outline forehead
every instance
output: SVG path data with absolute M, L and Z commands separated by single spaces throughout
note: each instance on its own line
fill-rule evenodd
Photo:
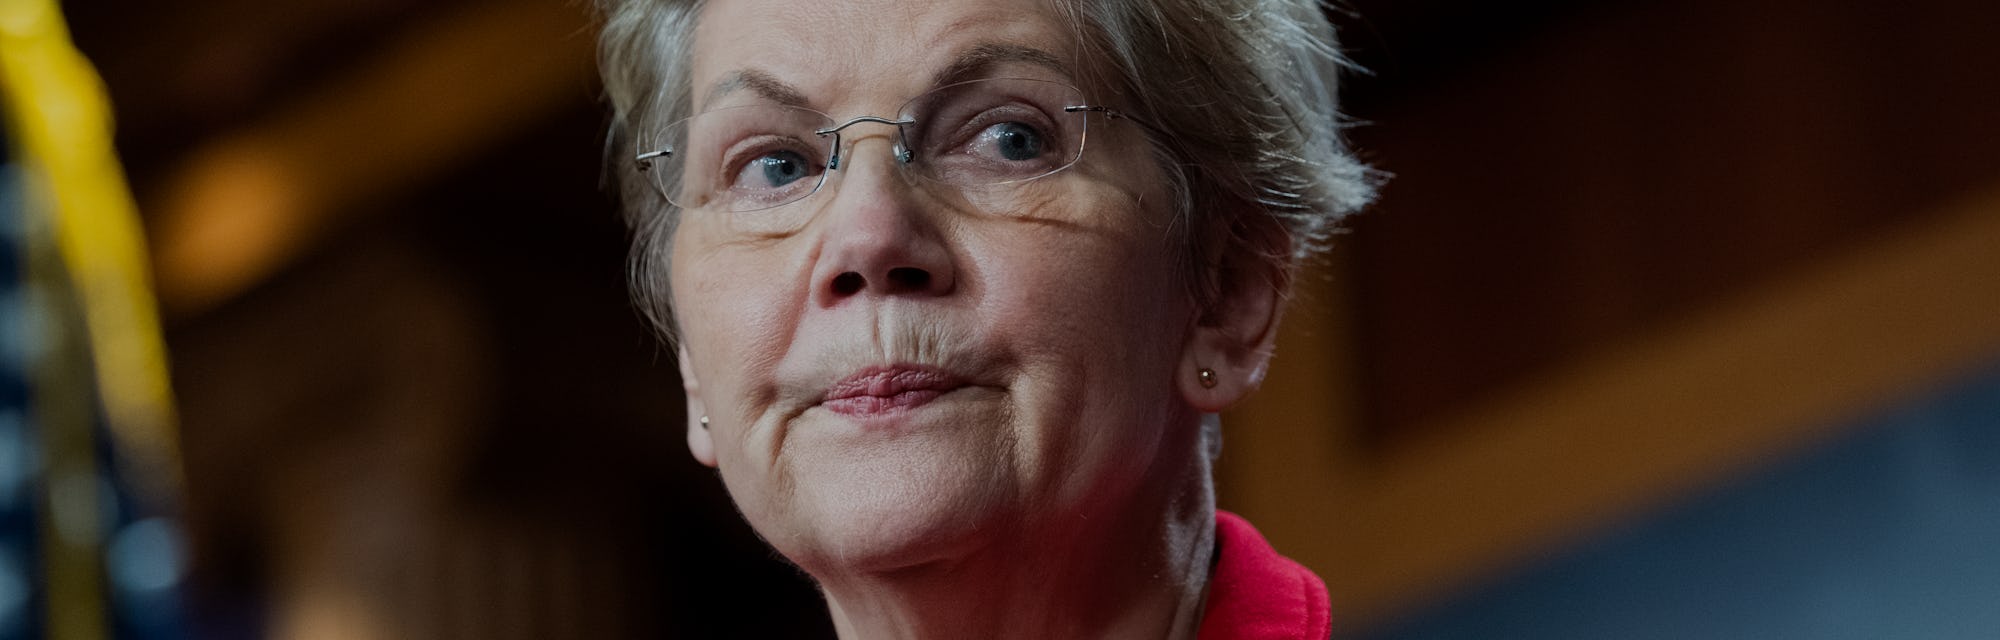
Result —
M 692 52 L 691 76 L 696 104 L 700 104 L 718 81 L 748 71 L 766 74 L 800 90 L 812 102 L 825 108 L 842 104 L 857 96 L 908 96 L 928 88 L 935 73 L 950 66 L 972 50 L 997 45 L 1029 48 L 1047 53 L 1075 75 L 1072 28 L 1050 0 L 714 0 L 705 6 L 697 24 Z

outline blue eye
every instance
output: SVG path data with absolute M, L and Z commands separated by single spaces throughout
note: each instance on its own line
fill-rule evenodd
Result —
M 1035 159 L 1043 155 L 1045 145 L 1042 135 L 1032 127 L 1018 122 L 1004 122 L 988 127 L 980 136 L 982 145 L 989 145 L 1000 157 L 1010 161 L 1021 162 Z
M 781 187 L 805 178 L 810 174 L 809 163 L 801 154 L 791 151 L 775 151 L 752 160 L 745 173 L 754 172 L 762 176 L 763 186 L 774 187 Z

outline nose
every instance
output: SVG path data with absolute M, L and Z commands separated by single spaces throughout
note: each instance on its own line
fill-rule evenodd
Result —
M 942 211 L 927 210 L 926 202 L 894 165 L 888 139 L 876 138 L 857 142 L 843 167 L 837 192 L 820 216 L 823 221 L 821 252 L 813 273 L 815 303 L 830 308 L 866 296 L 936 297 L 950 294 L 956 286 L 953 252 L 939 218 Z

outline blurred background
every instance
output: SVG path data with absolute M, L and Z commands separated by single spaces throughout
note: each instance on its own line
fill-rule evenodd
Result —
M 1347 0 L 1334 13 L 1350 55 L 1369 71 L 1344 85 L 1355 147 L 1394 179 L 1304 282 L 1266 391 L 1227 418 L 1220 499 L 1329 581 L 1343 638 L 2000 638 L 2000 391 L 2000 4 L 1967 0 L 1876 3 L 1793 0 Z M 559 0 L 74 1 L 62 4 L 75 45 L 100 72 L 117 121 L 115 143 L 145 228 L 178 410 L 181 490 L 173 533 L 187 555 L 166 574 L 189 608 L 151 637 L 398 638 L 831 637 L 818 595 L 740 522 L 715 476 L 686 455 L 675 368 L 623 297 L 624 232 L 599 179 L 603 128 L 587 7 Z M 35 573 L 0 574 L 0 625 L 39 619 Z

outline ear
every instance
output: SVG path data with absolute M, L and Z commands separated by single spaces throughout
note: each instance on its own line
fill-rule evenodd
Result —
M 686 397 L 686 412 L 688 445 L 693 457 L 702 464 L 712 468 L 717 466 L 712 437 L 708 426 L 701 423 L 708 413 L 700 395 L 700 386 L 685 346 L 677 348 L 678 363 Z
M 1282 264 L 1259 258 L 1240 248 L 1222 251 L 1226 255 L 1205 274 L 1215 295 L 1196 314 L 1196 319 L 1183 348 L 1179 371 L 1175 371 L 1176 385 L 1189 405 L 1204 413 L 1219 413 L 1247 396 L 1262 384 L 1274 347 L 1278 328 L 1290 282 L 1290 274 Z M 1289 255 L 1289 244 L 1281 234 L 1262 249 L 1279 251 L 1270 255 Z M 1205 369 L 1213 371 L 1213 385 L 1205 384 L 1200 372 Z

